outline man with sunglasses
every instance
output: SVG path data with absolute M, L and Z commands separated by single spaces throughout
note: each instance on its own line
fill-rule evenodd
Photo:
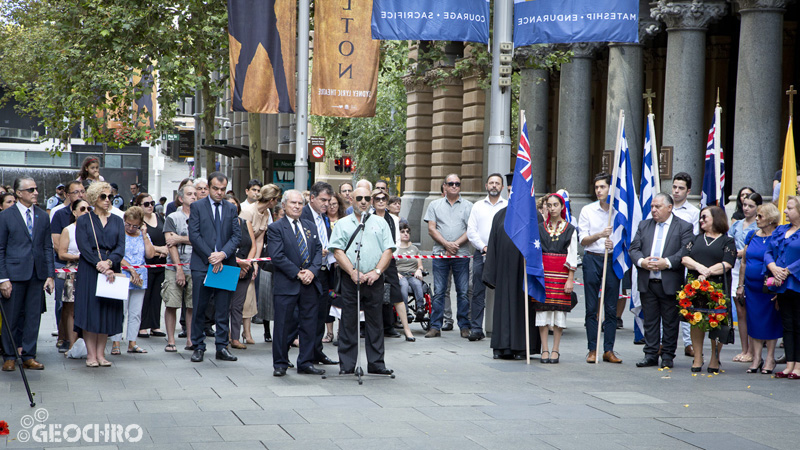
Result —
M 43 370 L 45 366 L 35 360 L 43 304 L 42 289 L 49 293 L 54 292 L 54 276 L 53 251 L 49 221 L 45 212 L 37 206 L 38 189 L 35 181 L 28 176 L 14 180 L 14 192 L 17 197 L 17 204 L 0 213 L 0 293 L 6 315 L 5 320 L 9 327 L 2 327 L 2 344 L 4 355 L 3 371 L 14 371 L 16 350 L 12 342 L 12 336 L 22 336 L 22 340 L 14 342 L 22 351 L 21 357 L 25 368 L 31 370 Z
M 341 287 L 341 297 L 342 311 L 339 332 L 339 344 L 340 374 L 353 374 L 356 368 L 359 333 L 359 312 L 357 306 L 357 296 L 360 288 L 361 307 L 365 316 L 365 345 L 368 362 L 367 373 L 390 375 L 394 372 L 386 367 L 384 361 L 384 344 L 382 310 L 384 287 L 383 273 L 389 266 L 395 246 L 389 227 L 384 219 L 369 214 L 372 197 L 366 188 L 360 187 L 354 191 L 354 212 L 338 221 L 333 231 L 328 248 L 332 250 L 342 272 Z M 360 256 L 360 264 L 357 269 L 357 244 L 361 241 Z M 363 228 L 359 226 L 363 222 Z
M 467 234 L 467 225 L 473 204 L 460 196 L 461 186 L 460 177 L 456 174 L 450 174 L 445 178 L 444 185 L 445 196 L 430 203 L 423 220 L 428 223 L 428 232 L 435 242 L 433 249 L 433 255 L 468 257 L 469 253 Z M 451 270 L 457 294 L 457 318 L 462 338 L 467 338 L 470 334 L 469 305 L 468 293 L 469 283 L 469 259 L 459 258 L 455 259 L 433 259 L 434 291 L 430 328 L 425 338 L 441 337 L 444 312 L 444 296 Z

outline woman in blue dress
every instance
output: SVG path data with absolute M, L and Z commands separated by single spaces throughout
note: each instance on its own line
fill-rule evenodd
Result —
M 761 195 L 755 192 L 744 190 L 750 188 L 743 188 L 737 201 L 737 205 L 741 205 L 741 209 L 736 208 L 742 212 L 741 219 L 733 222 L 728 233 L 735 241 L 737 253 L 736 263 L 731 272 L 734 282 L 740 278 L 740 272 L 743 262 L 745 243 L 745 239 L 750 232 L 754 232 L 758 230 L 756 214 L 758 208 L 763 202 Z M 747 330 L 747 321 L 745 304 L 738 301 L 744 297 L 737 296 L 737 288 L 734 284 L 731 288 L 730 296 L 736 300 L 732 304 L 735 308 L 734 320 L 738 320 L 740 342 L 742 351 L 733 358 L 733 362 L 752 362 L 754 358 L 753 354 L 755 349 L 750 347 Z M 751 192 L 746 195 L 741 195 L 745 192 Z
M 739 282 L 736 290 L 737 304 L 745 303 L 747 328 L 753 355 L 752 365 L 747 369 L 747 373 L 753 373 L 772 374 L 776 364 L 774 355 L 777 339 L 782 336 L 781 320 L 771 293 L 763 293 L 764 256 L 769 246 L 770 239 L 780 219 L 778 210 L 771 202 L 758 207 L 756 221 L 759 229 L 748 233 L 745 239 L 744 256 L 739 276 Z M 765 363 L 762 357 L 762 349 L 765 340 L 767 347 L 767 358 Z
M 105 359 L 104 354 L 108 336 L 122 332 L 123 302 L 96 296 L 97 273 L 105 274 L 111 280 L 116 272 L 120 272 L 120 263 L 124 256 L 125 248 L 125 237 L 123 220 L 119 217 L 111 214 L 111 187 L 107 182 L 99 181 L 91 184 L 87 191 L 87 201 L 95 210 L 78 218 L 76 228 L 76 242 L 81 255 L 76 276 L 75 289 L 74 321 L 76 329 L 81 330 L 87 347 L 86 367 L 110 367 L 111 363 Z

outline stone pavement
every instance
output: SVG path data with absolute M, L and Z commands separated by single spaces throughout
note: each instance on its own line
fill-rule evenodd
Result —
M 574 449 L 659 448 L 753 449 L 768 448 L 796 449 L 800 438 L 800 382 L 744 373 L 747 365 L 730 362 L 739 345 L 725 347 L 721 375 L 690 374 L 691 358 L 678 355 L 674 371 L 634 367 L 643 347 L 633 345 L 632 315 L 625 311 L 625 328 L 617 333 L 617 350 L 625 362 L 621 365 L 585 363 L 586 345 L 582 302 L 569 316 L 569 327 L 563 335 L 561 362 L 557 365 L 542 365 L 536 356 L 528 367 L 525 362 L 493 360 L 488 340 L 473 343 L 459 337 L 457 328 L 437 339 L 425 339 L 418 323 L 412 327 L 418 340 L 410 344 L 400 339 L 386 339 L 386 365 L 395 370 L 398 378 L 368 377 L 360 387 L 353 376 L 339 377 L 335 366 L 329 379 L 299 374 L 290 369 L 285 378 L 272 377 L 271 346 L 262 342 L 236 352 L 239 362 L 216 362 L 211 351 L 203 363 L 193 364 L 179 339 L 179 353 L 164 353 L 165 338 L 140 339 L 138 343 L 150 354 L 109 357 L 115 367 L 87 369 L 82 360 L 67 360 L 56 351 L 52 313 L 44 314 L 38 359 L 47 366 L 45 371 L 26 371 L 37 402 L 36 409 L 29 406 L 19 372 L 0 374 L 0 419 L 9 423 L 10 435 L 0 437 L 0 448 L 45 448 L 69 446 L 86 448 L 179 449 L 254 448 L 287 449 L 406 448 L 465 449 L 542 448 Z M 55 441 L 55 430 L 73 436 L 79 427 L 91 438 L 107 424 L 118 424 L 123 443 L 105 441 L 105 435 L 98 434 L 101 443 Z M 33 430 L 40 442 L 19 442 L 19 432 Z M 336 359 L 336 347 L 326 343 L 327 354 Z M 125 439 L 125 430 L 132 439 L 141 438 L 135 444 Z M 254 325 L 254 335 L 261 335 L 261 325 Z

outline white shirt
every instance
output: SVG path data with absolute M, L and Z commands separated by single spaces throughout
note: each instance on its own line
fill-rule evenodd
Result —
M 327 229 L 325 225 L 325 219 L 322 214 L 317 213 L 314 209 L 309 206 L 309 210 L 310 209 L 314 218 L 314 223 L 316 224 L 320 238 L 320 242 L 326 245 L 322 245 L 323 249 L 327 249 L 328 245 L 327 233 Z M 332 252 L 329 252 L 326 259 L 325 264 L 328 265 L 332 264 L 336 262 L 335 258 Z
M 651 257 L 657 254 L 663 258 L 663 250 L 670 227 L 672 222 L 673 216 L 671 213 L 667 220 L 662 225 L 656 221 L 656 227 L 650 252 Z M 661 271 L 651 271 L 649 279 L 661 279 Z M 643 267 L 643 264 L 646 258 L 640 258 L 636 263 L 638 267 Z M 665 260 L 667 261 L 668 268 L 671 268 L 671 264 L 669 260 Z M 661 227 L 661 238 L 659 241 L 659 228 Z
M 50 210 L 50 219 L 52 222 L 52 219 L 55 213 L 59 210 L 67 206 L 67 204 L 66 203 L 62 203 Z
M 21 202 L 17 201 L 15 204 L 17 208 L 20 212 L 23 218 L 23 222 L 27 225 L 27 211 L 30 211 L 31 215 L 31 221 L 34 227 L 35 225 L 35 211 L 32 204 L 30 208 L 26 208 Z
M 477 251 L 481 251 L 486 247 L 491 229 L 493 219 L 496 213 L 507 206 L 507 201 L 500 196 L 496 203 L 492 205 L 489 194 L 484 199 L 475 203 L 472 208 L 468 220 L 466 233 L 469 241 Z
M 118 208 L 112 205 L 112 206 L 109 212 L 123 219 L 124 221 L 124 212 Z
M 699 220 L 700 210 L 691 204 L 687 200 L 680 207 L 676 206 L 673 207 L 673 214 L 679 218 L 684 220 L 693 225 L 693 232 L 696 236 L 699 231 Z
M 605 228 L 609 227 L 609 211 L 603 210 L 599 201 L 597 201 L 585 206 L 581 211 L 579 221 L 579 243 L 589 236 L 602 232 Z M 585 251 L 595 253 L 605 253 L 605 242 L 607 238 L 600 238 L 591 244 L 585 247 Z
M 290 223 L 292 230 L 293 234 L 294 233 L 296 232 L 296 226 L 299 230 L 299 232 L 301 236 L 306 244 L 306 245 L 308 249 L 308 246 L 301 219 L 300 218 L 296 219 L 294 219 L 287 217 Z M 310 248 L 309 250 L 309 255 L 310 253 Z

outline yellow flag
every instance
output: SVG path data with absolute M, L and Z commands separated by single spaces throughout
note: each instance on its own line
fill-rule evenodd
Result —
M 781 220 L 780 224 L 784 224 L 788 223 L 784 212 L 786 208 L 788 197 L 797 195 L 797 172 L 795 151 L 792 127 L 792 118 L 790 117 L 785 145 L 785 150 L 783 158 L 783 163 L 780 190 L 778 202 L 778 206 L 781 216 Z

